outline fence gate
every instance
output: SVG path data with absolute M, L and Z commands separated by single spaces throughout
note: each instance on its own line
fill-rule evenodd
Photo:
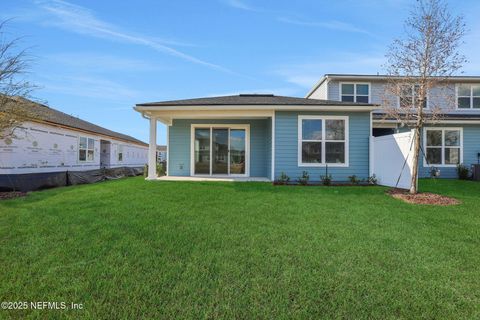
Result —
M 373 137 L 372 140 L 373 156 L 372 171 L 376 176 L 380 185 L 409 189 L 412 175 L 413 163 L 413 146 L 412 148 L 413 130 L 405 133 L 400 133 L 378 137 Z

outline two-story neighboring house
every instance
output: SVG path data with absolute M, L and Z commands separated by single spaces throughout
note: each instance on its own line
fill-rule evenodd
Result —
M 425 109 L 426 114 L 434 108 L 441 108 L 441 113 L 436 121 L 427 122 L 422 135 L 422 149 L 420 165 L 420 176 L 430 176 L 432 166 L 441 170 L 441 177 L 448 178 L 456 178 L 456 166 L 461 163 L 468 166 L 478 163 L 480 154 L 480 77 L 468 76 L 451 77 L 446 85 L 431 89 L 427 94 Z M 390 96 L 385 89 L 389 76 L 377 75 L 327 74 L 308 92 L 306 98 L 371 103 L 382 106 L 386 104 L 390 107 L 400 106 L 400 97 Z M 410 130 L 402 125 L 397 120 L 388 118 L 381 108 L 372 112 L 372 136 L 380 136 Z
M 387 156 L 374 161 L 374 136 L 388 135 L 408 130 L 393 119 L 384 119 L 382 112 L 382 101 L 388 101 L 394 104 L 401 101 L 394 97 L 385 97 L 384 88 L 387 78 L 383 76 L 329 74 L 324 76 L 312 89 L 305 98 L 278 96 L 270 94 L 249 94 L 144 103 L 138 104 L 134 108 L 150 121 L 150 139 L 149 164 L 155 164 L 156 158 L 157 120 L 167 125 L 167 176 L 161 179 L 214 179 L 274 180 L 284 173 L 294 180 L 307 171 L 312 181 L 320 181 L 322 176 L 330 173 L 334 181 L 348 181 L 353 174 L 360 179 L 366 179 L 376 173 L 378 165 L 391 166 L 394 174 L 402 169 L 402 158 L 398 161 L 400 168 L 392 167 Z M 442 99 L 435 89 L 428 93 L 427 105 L 443 105 L 446 115 L 440 122 L 427 124 L 423 134 L 423 149 L 426 155 L 421 162 L 420 176 L 429 176 L 433 166 L 441 170 L 441 177 L 446 178 L 456 177 L 456 166 L 460 163 L 467 165 L 477 163 L 480 146 L 480 77 L 458 77 L 449 88 L 452 99 Z M 150 165 L 149 179 L 157 179 L 154 165 Z M 446 100 L 458 101 L 454 106 Z

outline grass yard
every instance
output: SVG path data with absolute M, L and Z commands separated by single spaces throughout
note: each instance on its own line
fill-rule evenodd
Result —
M 421 180 L 421 190 L 449 195 L 462 201 L 462 205 L 447 207 L 411 205 L 389 197 L 383 187 L 302 187 L 274 186 L 264 183 L 160 182 L 148 182 L 139 177 L 102 183 L 36 192 L 27 197 L 0 202 L 0 301 L 52 301 L 83 304 L 83 310 L 0 310 L 0 318 L 80 318 L 103 319 L 177 318 L 274 319 L 300 318 L 401 319 L 480 319 L 480 182 Z

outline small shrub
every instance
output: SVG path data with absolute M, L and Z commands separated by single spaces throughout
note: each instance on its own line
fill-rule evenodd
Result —
M 330 174 L 328 174 L 324 176 L 323 175 L 321 176 L 320 177 L 321 180 L 323 185 L 328 186 L 330 186 L 332 182 L 332 175 Z
M 373 176 L 369 176 L 367 180 L 370 185 L 377 185 L 378 180 L 375 174 L 371 175 Z
M 351 183 L 354 184 L 359 184 L 360 180 L 358 179 L 356 175 L 353 175 L 348 177 Z
M 299 184 L 303 185 L 307 185 L 309 181 L 309 175 L 307 171 L 303 171 L 302 176 L 297 179 L 299 180 L 297 180 Z
M 165 172 L 164 167 L 162 163 L 157 163 L 156 166 L 156 170 L 157 176 L 164 176 L 165 174 Z M 143 176 L 146 177 L 148 176 L 148 164 L 146 164 L 145 163 L 144 168 Z
M 281 173 L 278 179 L 277 178 L 277 182 L 280 184 L 284 184 L 285 185 L 289 183 L 290 179 L 290 178 L 285 172 L 281 172 Z
M 465 180 L 469 179 L 469 174 L 470 172 L 468 167 L 462 164 L 458 164 L 460 165 L 457 165 L 457 174 L 459 179 L 461 180 Z

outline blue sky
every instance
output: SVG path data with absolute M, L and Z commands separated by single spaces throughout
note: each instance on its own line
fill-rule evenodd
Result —
M 304 96 L 310 87 L 325 73 L 381 73 L 386 49 L 393 39 L 402 33 L 404 20 L 408 14 L 413 0 L 265 1 L 242 0 L 166 1 L 100 1 L 19 0 L 0 2 L 0 19 L 13 18 L 7 29 L 11 36 L 25 36 L 23 44 L 30 47 L 35 59 L 29 78 L 41 88 L 34 95 L 57 109 L 113 130 L 148 141 L 148 122 L 132 109 L 135 103 L 250 92 L 297 96 Z M 480 1 L 466 1 L 450 1 L 450 7 L 456 13 L 464 14 L 469 30 L 462 50 L 470 61 L 464 68 L 465 74 L 480 75 L 480 59 L 476 59 L 480 46 L 480 23 L 477 18 L 480 7 Z M 158 142 L 165 144 L 165 128 L 160 124 Z

